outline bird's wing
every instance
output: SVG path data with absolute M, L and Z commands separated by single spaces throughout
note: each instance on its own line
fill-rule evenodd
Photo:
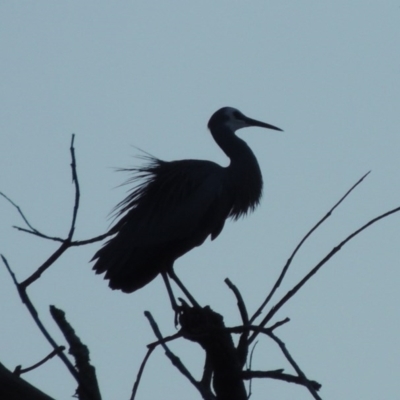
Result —
M 133 244 L 143 246 L 164 243 L 185 239 L 196 232 L 205 239 L 210 233 L 214 239 L 220 232 L 231 207 L 224 183 L 225 175 L 225 169 L 214 163 L 208 161 L 192 160 L 185 160 L 169 162 L 153 159 L 150 164 L 139 170 L 135 170 L 135 178 L 139 177 L 143 179 L 119 205 L 117 209 L 120 219 L 112 229 L 120 235 L 128 236 Z

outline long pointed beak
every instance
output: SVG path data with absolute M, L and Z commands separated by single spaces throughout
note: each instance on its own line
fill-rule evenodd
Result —
M 283 131 L 283 130 L 275 126 L 259 121 L 246 117 L 245 122 L 248 123 L 249 126 L 254 126 L 261 127 L 265 128 L 279 131 Z

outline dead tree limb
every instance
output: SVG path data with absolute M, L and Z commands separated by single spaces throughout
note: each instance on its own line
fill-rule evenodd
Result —
M 73 328 L 65 317 L 65 312 L 52 305 L 50 308 L 50 312 L 54 320 L 62 332 L 70 347 L 69 352 L 75 359 L 75 366 L 80 382 L 84 382 L 84 386 L 78 386 L 77 393 L 80 400 L 101 400 L 101 395 L 96 375 L 95 368 L 91 365 L 88 347 L 82 343 L 80 339 L 76 334 Z

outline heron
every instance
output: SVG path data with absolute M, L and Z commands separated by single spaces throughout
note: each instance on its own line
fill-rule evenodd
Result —
M 190 294 L 177 277 L 173 269 L 174 263 L 177 259 L 194 248 L 201 245 L 210 236 L 212 241 L 219 236 L 228 218 L 236 220 L 254 210 L 259 204 L 262 194 L 263 181 L 261 171 L 255 155 L 245 141 L 234 134 L 237 130 L 247 127 L 258 127 L 281 131 L 278 127 L 247 117 L 237 109 L 225 106 L 214 113 L 207 124 L 214 140 L 230 160 L 228 167 L 223 167 L 211 161 L 190 159 L 173 161 L 165 161 L 148 155 L 146 164 L 140 167 L 129 169 L 133 174 L 128 183 L 136 183 L 125 198 L 115 208 L 117 220 L 108 232 L 111 237 L 91 259 L 96 261 L 92 269 L 98 274 L 106 273 L 104 278 L 108 280 L 110 288 L 130 293 L 144 287 L 161 273 L 170 294 L 171 288 L 168 282 L 168 276 L 174 280 L 186 295 L 190 298 Z

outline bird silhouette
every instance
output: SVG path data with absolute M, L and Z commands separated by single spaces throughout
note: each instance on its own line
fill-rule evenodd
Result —
M 230 164 L 225 168 L 211 161 L 189 159 L 169 162 L 148 156 L 146 165 L 129 170 L 134 174 L 129 182 L 136 183 L 126 198 L 116 206 L 115 211 L 118 219 L 108 233 L 112 236 L 93 257 L 96 262 L 93 268 L 97 274 L 105 273 L 105 279 L 109 280 L 109 287 L 128 293 L 133 292 L 146 285 L 161 273 L 167 283 L 166 275 L 176 278 L 173 268 L 175 260 L 202 243 L 210 236 L 213 241 L 221 232 L 227 218 L 237 219 L 254 210 L 260 201 L 263 184 L 261 172 L 256 158 L 248 145 L 234 133 L 239 129 L 253 126 L 283 131 L 275 126 L 249 118 L 233 107 L 224 107 L 214 113 L 208 123 L 208 127 L 215 141 L 230 160 Z

